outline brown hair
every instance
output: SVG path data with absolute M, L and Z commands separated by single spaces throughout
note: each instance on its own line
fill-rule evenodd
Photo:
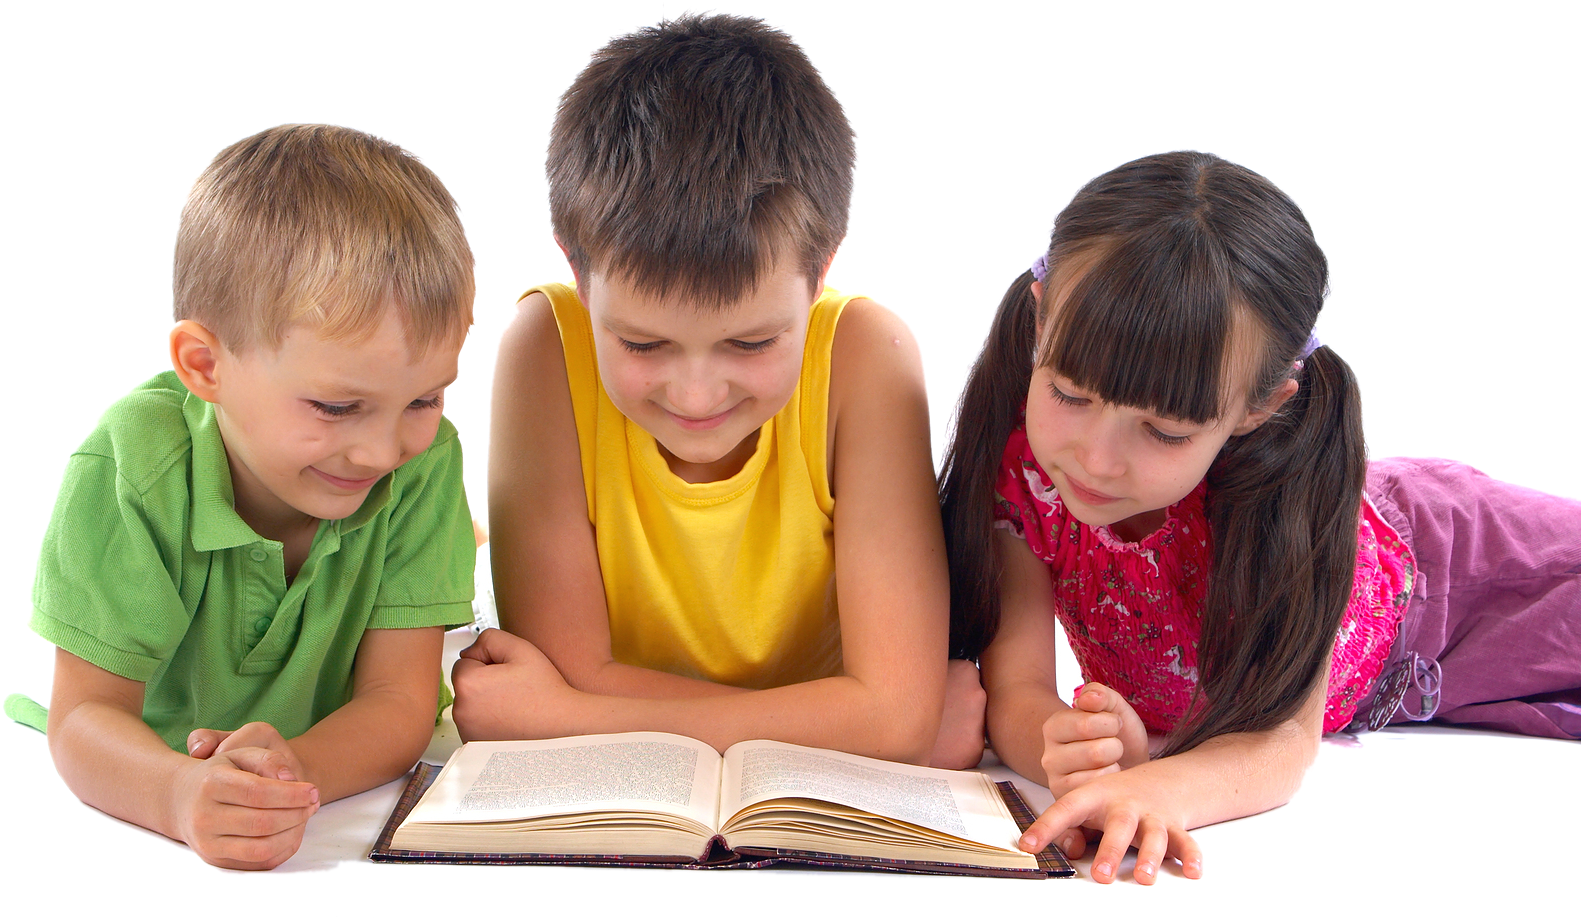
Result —
M 1035 364 L 1055 369 L 1102 400 L 1201 423 L 1222 416 L 1235 329 L 1256 329 L 1261 341 L 1248 404 L 1259 407 L 1291 376 L 1301 385 L 1276 415 L 1248 434 L 1230 438 L 1207 472 L 1207 513 L 1213 541 L 1213 570 L 1201 617 L 1196 698 L 1166 744 L 1165 754 L 1185 750 L 1221 733 L 1263 730 L 1293 716 L 1318 681 L 1351 591 L 1365 459 L 1358 389 L 1349 367 L 1331 349 L 1321 346 L 1296 367 L 1327 292 L 1327 264 L 1300 209 L 1262 176 L 1209 154 L 1181 152 L 1143 158 L 1098 177 L 1084 187 L 1057 219 L 1048 252 L 1050 273 L 1080 259 L 1078 275 L 1059 312 L 1037 341 L 1037 323 L 1052 304 L 1049 288 L 1039 304 L 1032 295 L 1030 271 L 1017 279 L 1005 294 L 961 401 L 940 484 L 952 579 L 952 651 L 972 658 L 990 643 L 998 626 L 1000 565 L 991 528 L 995 477 L 1007 437 L 1018 421 Z
M 720 307 L 750 293 L 783 255 L 794 257 L 811 284 L 816 282 L 845 233 L 854 160 L 854 136 L 838 102 L 800 48 L 789 37 L 755 19 L 720 15 L 683 17 L 615 39 L 599 51 L 560 100 L 546 164 L 554 233 L 582 277 L 593 271 L 623 276 L 649 294 L 686 296 L 702 307 Z
M 277 348 L 288 328 L 306 322 L 326 337 L 355 340 L 372 333 L 392 304 L 402 315 L 409 347 L 418 355 L 437 342 L 460 342 L 471 323 L 474 294 L 473 260 L 450 194 L 427 167 L 396 145 L 353 129 L 324 125 L 282 125 L 241 140 L 222 151 L 198 179 L 183 210 L 175 253 L 174 318 L 195 320 L 213 332 L 228 349 L 241 350 L 258 344 Z

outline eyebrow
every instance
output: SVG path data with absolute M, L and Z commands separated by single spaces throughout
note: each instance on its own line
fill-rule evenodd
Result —
M 736 330 L 724 338 L 733 339 L 748 339 L 776 335 L 794 326 L 794 317 L 772 317 L 759 324 L 746 329 Z M 630 337 L 663 339 L 667 337 L 634 326 L 615 318 L 608 318 L 603 321 L 603 325 L 610 331 L 622 337 Z
M 326 381 L 317 381 L 310 384 L 313 388 L 335 394 L 337 399 L 356 400 L 361 400 L 369 398 L 369 394 L 355 385 Z M 458 374 L 453 374 L 445 381 L 424 390 L 425 394 L 450 387 L 458 378 Z

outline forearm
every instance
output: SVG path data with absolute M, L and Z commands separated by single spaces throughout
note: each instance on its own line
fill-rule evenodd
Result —
M 358 793 L 403 775 L 418 760 L 433 735 L 443 646 L 443 630 L 438 627 L 368 629 L 360 639 L 352 676 L 352 699 L 288 743 L 306 775 L 299 778 L 317 787 L 321 801 L 329 801 Z
M 1189 751 L 1134 767 L 1127 773 L 1142 773 L 1149 781 L 1162 784 L 1178 802 L 1182 802 L 1186 828 L 1194 828 L 1263 812 L 1287 803 L 1294 794 L 1317 753 L 1321 739 L 1293 719 L 1266 731 L 1223 735 L 1210 740 Z
M 48 735 L 51 756 L 63 780 L 79 799 L 98 810 L 181 841 L 173 794 L 180 771 L 195 761 L 169 747 L 140 718 L 117 707 L 100 702 L 86 701 L 71 707 L 51 706 Z
M 467 738 L 547 737 L 629 731 L 666 731 L 699 739 L 722 751 L 738 741 L 763 738 L 844 751 L 896 761 L 923 763 L 929 757 L 937 731 L 942 699 L 902 701 L 901 694 L 880 694 L 849 675 L 758 691 L 736 691 L 725 695 L 671 698 L 637 698 L 595 694 L 573 690 L 556 695 L 553 705 L 523 705 L 499 716 L 492 725 L 470 724 Z
M 308 775 L 298 778 L 316 785 L 323 803 L 361 792 L 402 776 L 420 758 L 432 736 L 437 703 L 437 684 L 433 693 L 424 698 L 400 686 L 366 689 L 300 736 L 288 741 Z
M 1020 682 L 988 689 L 987 722 L 989 744 L 1002 762 L 1020 775 L 1046 787 L 1049 782 L 1041 761 L 1045 749 L 1043 725 L 1054 712 L 1070 708 L 1051 689 L 1037 682 Z

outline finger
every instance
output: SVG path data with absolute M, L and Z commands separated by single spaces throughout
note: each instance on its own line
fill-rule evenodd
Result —
M 1123 769 L 1117 764 L 1111 764 L 1097 770 L 1084 771 L 1057 776 L 1051 774 L 1048 778 L 1050 782 L 1049 789 L 1057 797 L 1067 794 L 1101 777 L 1119 772 Z
M 459 658 L 484 663 L 491 663 L 488 653 L 489 646 L 492 641 L 491 635 L 496 631 L 492 628 L 487 628 L 480 633 L 473 643 L 459 653 Z
M 1182 829 L 1170 829 L 1168 837 L 1167 854 L 1180 861 L 1184 874 L 1187 878 L 1198 879 L 1202 877 L 1202 851 L 1190 833 Z
M 1122 695 L 1102 683 L 1092 682 L 1085 685 L 1072 702 L 1072 707 L 1088 713 L 1111 713 L 1117 715 L 1129 710 L 1129 704 Z
M 188 755 L 196 759 L 206 759 L 214 754 L 220 744 L 232 733 L 210 729 L 196 729 L 189 733 L 187 744 Z
M 1118 715 L 1108 711 L 1089 713 L 1079 709 L 1066 709 L 1055 713 L 1045 720 L 1043 727 L 1045 742 L 1064 743 L 1106 737 L 1114 737 L 1119 733 L 1122 723 Z
M 229 733 L 217 747 L 215 753 L 227 753 L 232 750 L 244 748 L 261 748 L 279 751 L 284 754 L 291 754 L 288 743 L 271 724 L 264 722 L 250 722 Z
M 224 833 L 204 839 L 200 846 L 193 847 L 204 862 L 233 869 L 272 869 L 284 862 L 302 846 L 302 837 L 307 829 L 307 815 L 300 820 L 268 833 Z M 276 817 L 274 813 L 259 813 L 265 819 Z M 257 824 L 255 830 L 261 830 L 267 825 Z
M 1168 830 L 1163 821 L 1155 816 L 1147 816 L 1142 819 L 1138 827 L 1137 856 L 1133 876 L 1138 883 L 1151 886 L 1156 880 L 1159 868 L 1165 855 L 1169 837 Z
M 1084 772 L 1101 770 L 1118 763 L 1124 751 L 1123 744 L 1118 739 L 1110 737 L 1087 741 L 1079 741 L 1046 746 L 1040 762 L 1050 780 L 1057 776 L 1063 777 Z
M 1079 796 L 1068 796 L 1056 800 L 1054 804 L 1047 809 L 1031 824 L 1018 841 L 1018 846 L 1026 852 L 1035 853 L 1040 851 L 1056 838 L 1063 839 L 1066 832 L 1079 829 L 1081 823 L 1089 817 Z
M 1112 882 L 1116 877 L 1121 863 L 1136 833 L 1137 823 L 1134 815 L 1123 812 L 1112 814 L 1103 826 L 1103 835 L 1095 852 L 1091 875 L 1094 880 L 1104 884 Z
M 204 792 L 209 799 L 221 803 L 252 808 L 292 808 L 315 807 L 319 804 L 318 789 L 311 783 L 280 779 L 275 773 L 281 772 L 283 757 L 277 752 L 256 748 L 247 748 L 222 755 L 235 769 L 215 771 L 204 779 Z

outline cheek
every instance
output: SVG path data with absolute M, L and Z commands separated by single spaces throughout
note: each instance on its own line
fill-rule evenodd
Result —
M 1068 427 L 1057 408 L 1053 407 L 1048 400 L 1033 400 L 1028 402 L 1026 413 L 1026 428 L 1028 440 L 1034 455 L 1046 469 L 1049 465 L 1049 459 L 1059 452 L 1060 445 L 1066 436 Z
M 662 373 L 656 359 L 650 358 L 639 359 L 625 355 L 599 355 L 599 373 L 606 390 L 616 404 L 624 410 L 625 406 L 639 402 L 655 389 L 662 387 Z
M 742 362 L 735 375 L 741 386 L 758 398 L 782 406 L 788 401 L 800 382 L 802 367 L 803 345 L 798 341 L 785 349 L 783 353 L 772 357 L 762 356 L 754 360 Z

